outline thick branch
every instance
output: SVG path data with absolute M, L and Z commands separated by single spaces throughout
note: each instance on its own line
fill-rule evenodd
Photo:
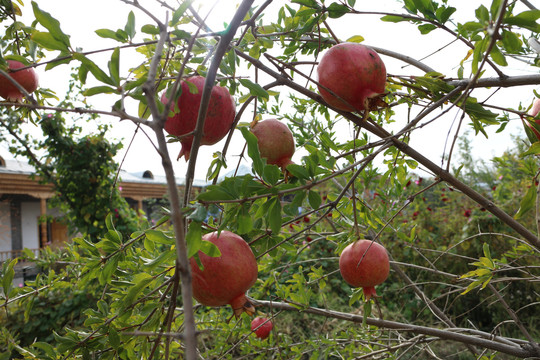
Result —
M 492 334 L 473 331 L 477 336 L 463 334 L 470 330 L 463 328 L 439 329 L 373 318 L 368 317 L 365 323 L 385 329 L 390 329 L 402 332 L 407 332 L 432 336 L 445 340 L 449 340 L 493 350 L 521 358 L 540 357 L 540 353 L 533 348 L 526 345 L 526 342 L 520 341 L 514 345 L 510 345 L 513 339 L 504 338 L 500 338 Z M 360 324 L 365 320 L 363 316 L 336 311 L 312 307 L 302 308 L 302 312 L 327 317 L 344 320 Z M 298 312 L 298 308 L 286 303 L 281 302 L 257 300 L 249 298 L 255 306 L 264 306 L 270 308 Z M 483 334 L 483 337 L 478 337 Z
M 192 285 L 190 268 L 187 253 L 187 246 L 185 240 L 184 217 L 181 207 L 180 195 L 178 193 L 175 176 L 170 155 L 169 154 L 163 127 L 164 122 L 158 109 L 155 103 L 154 94 L 154 83 L 156 78 L 158 65 L 161 59 L 165 42 L 168 37 L 166 26 L 160 26 L 160 37 L 156 47 L 155 53 L 150 65 L 148 79 L 143 88 L 150 109 L 153 117 L 153 122 L 152 127 L 155 133 L 166 179 L 171 206 L 171 217 L 176 239 L 176 252 L 177 256 L 176 267 L 176 272 L 180 274 L 179 280 L 181 281 L 182 297 L 184 309 L 184 329 L 185 359 L 194 360 L 197 358 L 197 347 L 195 321 L 192 296 Z

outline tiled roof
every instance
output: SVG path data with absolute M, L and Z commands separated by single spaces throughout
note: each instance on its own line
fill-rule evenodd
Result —
M 119 177 L 122 182 L 156 184 L 166 184 L 166 178 L 162 175 L 153 175 L 149 170 L 134 173 L 121 170 Z M 2 159 L 0 156 L 0 173 L 17 174 L 25 174 L 29 175 L 35 172 L 35 168 L 26 162 L 18 160 Z M 193 182 L 193 186 L 198 187 L 204 187 L 209 184 L 204 180 L 195 179 Z M 185 179 L 183 178 L 177 177 L 177 185 L 185 185 Z M 1 165 L 5 162 L 5 166 Z

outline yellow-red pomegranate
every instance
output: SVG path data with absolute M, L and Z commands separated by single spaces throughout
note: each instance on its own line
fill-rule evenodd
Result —
M 170 134 L 179 137 L 182 147 L 178 158 L 184 156 L 187 162 L 189 158 L 193 140 L 193 135 L 191 134 L 195 129 L 205 81 L 205 78 L 201 76 L 194 76 L 181 81 L 181 94 L 177 101 L 177 107 L 178 111 L 168 118 L 165 124 L 165 130 Z M 202 135 L 201 145 L 212 145 L 218 142 L 225 137 L 230 130 L 235 118 L 236 111 L 234 99 L 226 88 L 218 86 L 214 86 L 212 90 Z M 192 93 L 189 88 L 187 82 L 192 84 L 198 89 L 197 93 Z M 161 98 L 162 103 L 166 104 L 168 99 L 165 91 Z M 175 109 L 174 104 L 171 104 L 171 110 Z
M 335 108 L 346 111 L 359 111 L 369 109 L 369 100 L 380 96 L 385 91 L 386 77 L 386 68 L 378 54 L 372 48 L 356 43 L 341 43 L 330 48 L 321 59 L 317 69 L 319 86 L 319 92 L 326 102 Z
M 218 235 L 217 231 L 203 236 L 203 241 L 209 241 L 216 245 L 221 252 L 221 257 L 211 257 L 199 251 L 199 257 L 203 266 L 203 271 L 199 267 L 195 259 L 191 257 L 190 262 L 192 274 L 193 297 L 203 305 L 215 307 L 230 304 L 236 316 L 240 316 L 245 311 L 252 315 L 255 311 L 254 306 L 246 299 L 245 292 L 252 287 L 256 281 L 258 271 L 255 256 L 246 241 L 239 236 L 229 231 L 223 231 Z
M 29 68 L 18 71 L 11 71 L 25 67 L 23 63 L 13 60 L 7 60 L 9 67 L 8 72 L 11 78 L 21 85 L 28 93 L 34 92 L 38 87 L 38 78 L 37 74 L 33 68 Z M 0 96 L 8 101 L 17 102 L 22 102 L 24 97 L 23 93 L 6 77 L 0 74 Z
M 358 240 L 346 247 L 340 256 L 339 263 L 340 271 L 343 278 L 347 283 L 353 287 L 362 287 L 366 300 L 368 300 L 373 296 L 377 296 L 375 286 L 380 284 L 386 280 L 389 274 L 390 267 L 388 254 L 383 246 L 371 240 Z
M 269 320 L 265 317 L 257 317 L 252 320 L 251 325 L 251 330 L 254 331 L 256 336 L 262 340 L 266 339 L 270 334 L 273 327 L 273 324 L 271 320 Z
M 269 119 L 265 120 L 259 121 L 252 125 L 251 132 L 257 137 L 259 150 L 261 157 L 266 159 L 267 163 L 279 166 L 284 169 L 288 165 L 292 163 L 291 159 L 295 151 L 295 145 L 293 136 L 291 131 L 284 123 L 276 119 Z

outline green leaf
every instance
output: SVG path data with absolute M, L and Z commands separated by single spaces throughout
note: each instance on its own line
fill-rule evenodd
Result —
M 486 258 L 490 260 L 493 264 L 493 262 L 490 251 L 489 245 L 488 243 L 484 243 L 483 246 L 483 252 Z
M 365 40 L 364 37 L 363 37 L 359 35 L 354 35 L 346 40 L 346 42 L 350 42 L 359 43 L 363 42 Z
M 420 33 L 424 35 L 429 33 L 434 30 L 438 27 L 432 24 L 421 24 L 423 25 L 419 25 L 418 28 L 420 32 Z
M 372 302 L 370 301 L 366 301 L 365 303 L 364 301 L 363 312 L 363 326 L 366 327 L 367 325 L 367 318 L 371 316 L 372 310 Z
M 150 282 L 153 281 L 153 277 L 149 274 L 142 272 L 135 275 L 134 284 L 128 291 L 126 295 L 119 302 L 121 309 L 124 310 L 131 305 L 135 300 L 135 299 L 142 290 L 147 287 Z
M 112 276 L 116 270 L 118 265 L 118 260 L 119 260 L 118 256 L 112 256 L 107 262 L 103 268 L 99 273 L 99 278 L 98 278 L 100 285 L 104 285 L 111 282 Z
M 155 230 L 151 230 L 151 229 L 145 231 L 145 235 L 147 239 L 155 243 L 163 244 L 168 245 L 172 245 L 175 243 L 175 239 L 166 235 L 163 231 Z
M 502 30 L 501 36 L 502 44 L 504 48 L 507 52 L 515 54 L 519 54 L 521 51 L 523 44 L 523 43 L 520 38 L 519 35 L 513 32 L 505 30 Z
M 200 251 L 211 257 L 220 257 L 221 253 L 219 249 L 216 245 L 211 242 L 207 241 L 201 241 Z
M 322 200 L 318 192 L 311 190 L 308 193 L 308 201 L 312 209 L 318 209 L 320 206 L 322 202 Z
M 528 156 L 529 155 L 540 154 L 540 142 L 537 141 L 537 142 L 532 143 L 528 150 L 521 154 L 519 155 L 522 157 Z
M 13 286 L 13 281 L 15 273 L 14 268 L 14 267 L 18 261 L 17 259 L 13 259 L 7 263 L 4 263 L 2 278 L 3 293 L 8 296 L 9 296 L 10 293 Z
M 32 1 L 32 4 L 34 15 L 37 21 L 49 31 L 50 35 L 64 46 L 63 49 L 68 51 L 70 47 L 70 41 L 69 36 L 63 33 L 60 27 L 60 22 L 54 18 L 47 12 L 41 10 L 35 1 Z
M 128 15 L 128 19 L 124 29 L 130 40 L 131 38 L 131 41 L 134 37 L 136 33 L 135 22 L 135 16 L 133 12 L 134 11 L 130 11 Z
M 99 36 L 103 38 L 109 38 L 123 43 L 127 41 L 127 39 L 120 33 L 119 32 L 108 29 L 99 29 L 94 32 Z
M 296 164 L 291 164 L 287 166 L 287 171 L 288 171 L 295 177 L 302 180 L 303 179 L 309 179 L 309 174 L 305 168 L 306 167 Z
M 540 17 L 540 10 L 528 10 L 513 16 L 505 18 L 503 22 L 510 25 L 516 25 L 535 32 L 540 32 L 540 25 L 537 21 Z
M 160 32 L 158 27 L 154 25 L 150 24 L 146 24 L 142 26 L 141 31 L 144 33 L 152 35 L 158 35 L 159 33 Z
M 436 16 L 439 20 L 440 22 L 444 24 L 456 10 L 456 8 L 452 7 L 446 7 L 442 6 L 436 10 Z
M 489 22 L 490 18 L 490 15 L 488 9 L 483 5 L 480 6 L 480 7 L 476 9 L 475 13 L 476 17 L 480 22 L 481 23 L 485 23 Z
M 241 235 L 249 233 L 253 228 L 253 222 L 250 214 L 249 211 L 250 204 L 246 203 L 242 205 L 241 204 L 239 211 L 238 210 L 237 225 L 237 231 L 239 235 Z
M 264 166 L 263 175 L 263 180 L 267 183 L 271 185 L 276 185 L 280 178 L 281 172 L 279 168 L 275 165 L 266 165 Z
M 31 346 L 39 349 L 44 351 L 47 356 L 52 359 L 56 359 L 57 355 L 55 349 L 51 344 L 44 342 L 34 342 Z
M 238 79 L 240 83 L 244 86 L 249 89 L 251 95 L 255 96 L 260 97 L 267 100 L 269 99 L 269 95 L 267 91 L 260 85 L 251 81 L 252 80 L 246 79 Z
M 397 15 L 387 15 L 382 17 L 381 16 L 381 21 L 389 22 L 393 22 L 395 23 L 400 22 L 407 21 L 409 20 L 405 18 Z
M 197 221 L 193 221 L 188 225 L 188 230 L 186 234 L 186 241 L 188 253 L 188 258 L 192 257 L 201 249 L 202 241 L 203 243 L 202 236 L 202 229 L 201 227 L 202 223 Z
M 248 147 L 248 156 L 252 159 L 253 163 L 253 167 L 255 171 L 258 175 L 262 175 L 264 171 L 264 164 L 261 158 L 260 153 L 258 147 L 258 141 L 256 136 L 246 127 L 239 127 L 240 130 L 247 143 Z
M 118 93 L 117 89 L 113 88 L 109 86 L 96 86 L 98 87 L 94 87 L 84 90 L 83 93 L 84 96 L 91 96 L 99 94 L 107 94 Z
M 508 64 L 505 57 L 500 50 L 497 45 L 494 45 L 491 51 L 490 55 L 494 62 L 499 65 L 502 66 L 507 66 Z
M 120 50 L 118 47 L 112 52 L 111 59 L 108 63 L 109 71 L 111 78 L 112 78 L 116 85 L 120 85 L 120 72 L 119 68 L 120 64 Z
M 296 3 L 307 7 L 316 9 L 320 9 L 320 5 L 318 4 L 316 0 L 291 0 L 292 3 Z
M 107 84 L 112 86 L 116 86 L 117 84 L 91 60 L 84 55 L 80 53 L 74 53 L 73 55 L 74 59 L 79 60 L 83 66 L 87 68 L 89 72 L 93 74 L 96 79 Z
M 34 31 L 31 36 L 32 41 L 36 42 L 43 47 L 49 50 L 59 50 L 65 52 L 69 52 L 69 48 L 63 43 L 54 38 L 50 33 Z
M 339 4 L 335 2 L 334 2 L 327 8 L 328 14 L 330 18 L 339 18 L 349 12 L 349 8 L 345 5 Z
M 281 209 L 281 204 L 279 198 L 275 197 L 270 200 L 269 214 L 268 212 L 267 221 L 268 225 L 274 235 L 279 234 L 281 227 L 282 222 Z
M 520 203 L 520 207 L 514 217 L 516 219 L 522 218 L 521 217 L 535 206 L 536 195 L 536 188 L 533 183 L 529 188 Z
M 194 0 L 184 0 L 182 4 L 178 7 L 178 9 L 174 11 L 171 22 L 171 26 L 173 26 L 177 24 L 179 20 Z
M 109 338 L 109 342 L 112 347 L 117 350 L 119 349 L 122 343 L 121 344 L 120 336 L 119 336 L 117 331 L 111 326 L 109 326 L 109 330 L 108 332 Z

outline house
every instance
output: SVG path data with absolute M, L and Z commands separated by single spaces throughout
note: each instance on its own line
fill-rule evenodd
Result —
M 68 238 L 67 226 L 54 220 L 61 215 L 56 209 L 49 209 L 47 202 L 55 194 L 51 184 L 39 184 L 39 178 L 32 178 L 35 169 L 27 163 L 16 160 L 6 160 L 0 156 L 0 262 L 16 257 L 26 248 L 31 250 L 37 255 L 41 249 L 47 246 L 61 246 Z M 135 210 L 142 210 L 148 214 L 148 203 L 153 199 L 162 199 L 167 193 L 166 181 L 164 176 L 155 176 L 151 171 L 145 171 L 138 173 L 129 173 L 122 170 L 119 175 L 119 186 L 122 195 Z M 192 191 L 196 193 L 207 184 L 203 181 L 194 181 Z M 184 179 L 176 179 L 180 192 L 184 189 Z M 40 222 L 39 219 L 46 215 L 53 218 L 51 222 Z

